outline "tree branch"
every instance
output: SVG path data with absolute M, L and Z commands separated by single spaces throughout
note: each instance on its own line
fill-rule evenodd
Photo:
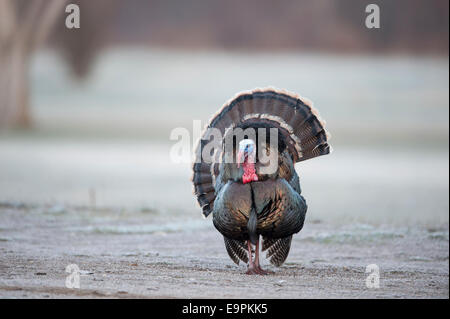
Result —
M 35 47 L 39 47 L 46 39 L 50 33 L 52 28 L 55 24 L 58 18 L 61 14 L 68 0 L 47 0 L 46 2 L 47 6 L 45 6 L 44 11 L 37 27 L 34 37 L 32 45 Z
M 34 29 L 39 22 L 40 11 L 42 13 L 42 8 L 44 4 L 44 0 L 35 0 L 31 1 L 27 1 L 27 5 L 25 14 L 23 20 L 21 23 L 21 27 L 17 29 L 15 37 L 15 41 L 19 42 L 23 45 L 28 46 Z
M 0 0 L 0 51 L 4 49 L 9 41 L 11 41 L 14 31 L 16 27 L 16 12 L 10 0 Z

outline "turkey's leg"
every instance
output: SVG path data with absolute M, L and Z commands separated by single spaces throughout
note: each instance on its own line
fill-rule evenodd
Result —
M 248 253 L 248 258 L 249 262 L 248 267 L 246 274 L 257 274 L 255 267 L 255 265 L 253 261 L 252 246 L 251 241 L 249 240 L 247 241 Z
M 259 260 L 259 237 L 258 240 L 256 244 L 255 253 L 255 260 L 254 265 L 256 273 L 260 274 L 261 275 L 266 275 L 270 273 L 270 272 L 263 270 L 260 265 Z
M 259 262 L 259 238 L 257 239 L 255 250 L 255 259 L 253 262 L 252 245 L 250 240 L 247 241 L 248 250 L 249 262 L 248 269 L 246 273 L 247 274 L 254 274 L 265 275 L 269 273 L 261 268 Z

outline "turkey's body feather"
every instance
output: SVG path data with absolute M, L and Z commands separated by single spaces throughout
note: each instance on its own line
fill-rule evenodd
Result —
M 221 165 L 218 179 L 216 185 L 217 189 L 213 215 L 213 221 L 216 228 L 224 236 L 226 245 L 228 240 L 235 240 L 241 242 L 252 238 L 252 233 L 257 236 L 263 236 L 264 240 L 273 239 L 277 245 L 273 245 L 267 257 L 273 257 L 269 260 L 276 265 L 282 264 L 286 258 L 290 248 L 290 239 L 285 242 L 284 238 L 290 238 L 302 229 L 307 209 L 306 203 L 300 192 L 299 178 L 287 153 L 283 153 L 280 157 L 279 173 L 267 179 L 262 176 L 261 181 L 244 184 L 238 181 L 230 180 L 226 174 L 233 174 L 225 170 L 226 164 Z M 227 251 L 234 262 L 238 252 L 233 250 L 231 246 L 227 246 Z M 251 218 L 254 217 L 254 226 Z M 289 178 L 288 182 L 285 178 Z

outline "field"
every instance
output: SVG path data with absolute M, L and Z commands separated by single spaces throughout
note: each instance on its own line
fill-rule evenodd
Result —
M 3 132 L 0 136 L 0 297 L 29 298 L 103 297 L 246 298 L 449 298 L 448 59 L 394 56 L 349 56 L 225 53 L 179 52 L 135 49 L 107 51 L 98 62 L 90 77 L 80 84 L 71 80 L 67 69 L 52 52 L 40 53 L 34 60 L 31 75 L 34 127 L 29 130 Z M 241 90 L 270 85 L 294 91 L 311 98 L 327 122 L 334 151 L 332 155 L 297 164 L 303 192 L 309 207 L 304 228 L 295 238 L 287 262 L 279 269 L 264 263 L 275 275 L 251 277 L 244 275 L 245 265 L 236 266 L 228 259 L 221 236 L 214 228 L 210 219 L 202 219 L 192 194 L 190 163 L 174 163 L 169 156 L 173 142 L 169 138 L 172 129 L 183 126 L 192 132 L 192 119 L 205 121 L 228 99 Z M 65 288 L 66 267 L 76 263 L 81 270 L 80 289 Z M 366 288 L 366 267 L 374 263 L 380 268 L 380 288 Z

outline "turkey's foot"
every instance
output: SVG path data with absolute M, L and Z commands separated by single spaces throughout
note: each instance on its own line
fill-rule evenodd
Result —
M 248 267 L 248 268 L 245 274 L 250 275 L 256 275 L 259 273 L 257 273 L 255 268 L 254 267 L 252 268 Z
M 273 274 L 273 272 L 264 270 L 261 267 L 257 266 L 249 266 L 246 273 L 248 275 L 266 275 Z
M 259 274 L 263 275 L 267 275 L 274 274 L 274 272 L 262 269 L 260 266 L 257 266 L 256 269 Z
M 244 274 L 251 275 L 265 275 L 260 271 L 261 270 L 253 266 L 251 268 L 250 265 L 247 269 L 246 273 Z

